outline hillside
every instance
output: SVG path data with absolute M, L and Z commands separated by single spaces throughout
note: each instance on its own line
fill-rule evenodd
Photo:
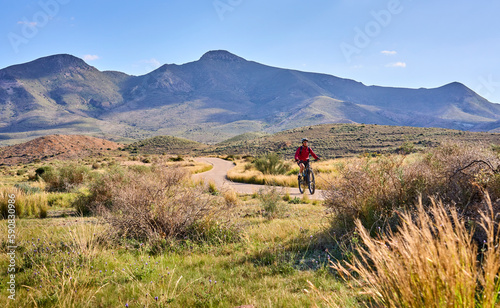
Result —
M 300 144 L 301 138 L 306 137 L 310 139 L 310 145 L 317 154 L 324 158 L 333 158 L 353 156 L 368 153 L 392 153 L 399 150 L 403 147 L 416 149 L 437 145 L 448 141 L 493 144 L 500 145 L 500 134 L 492 133 L 473 132 L 436 128 L 421 128 L 356 124 L 326 124 L 321 125 L 297 128 L 262 137 L 237 141 L 220 143 L 213 147 L 212 154 L 230 155 L 241 154 L 259 155 L 271 151 L 281 154 L 288 159 L 292 159 L 296 149 Z
M 56 159 L 61 160 L 81 158 L 97 155 L 107 152 L 111 150 L 116 150 L 121 144 L 110 141 L 93 137 L 78 135 L 51 135 L 40 137 L 27 142 L 11 146 L 0 148 L 0 165 L 8 165 L 25 164 L 33 162 L 36 160 L 51 160 Z
M 212 144 L 249 132 L 273 133 L 304 126 L 333 123 L 357 123 L 422 127 L 433 127 L 477 131 L 497 131 L 500 126 L 500 105 L 491 103 L 462 84 L 455 82 L 433 89 L 413 89 L 367 86 L 359 82 L 330 75 L 278 68 L 247 60 L 223 50 L 208 51 L 198 60 L 180 65 L 166 64 L 144 76 L 133 76 L 113 71 L 102 72 L 74 56 L 62 54 L 41 58 L 28 63 L 14 65 L 0 70 L 0 145 L 16 144 L 29 138 L 57 133 L 93 135 L 116 141 L 138 140 L 161 135 L 169 135 Z
M 174 154 L 178 155 L 183 154 L 188 154 L 201 151 L 209 146 L 197 142 L 181 138 L 174 137 L 170 136 L 158 136 L 139 141 L 131 144 L 123 148 L 123 149 L 132 153 L 159 154 Z

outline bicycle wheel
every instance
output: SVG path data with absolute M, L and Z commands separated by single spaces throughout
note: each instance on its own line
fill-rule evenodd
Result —
M 313 195 L 315 192 L 315 179 L 314 174 L 312 168 L 308 173 L 308 186 L 310 194 Z
M 305 190 L 306 184 L 306 180 L 305 182 L 304 176 L 303 178 L 301 175 L 300 180 L 298 180 L 298 185 L 300 193 L 303 194 Z

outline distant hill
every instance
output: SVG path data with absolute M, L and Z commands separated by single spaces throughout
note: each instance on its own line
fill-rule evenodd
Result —
M 188 154 L 201 151 L 204 149 L 208 148 L 208 146 L 200 143 L 182 138 L 180 138 L 169 136 L 158 136 L 139 141 L 131 144 L 123 148 L 123 149 L 132 153 L 159 154 Z
M 180 65 L 166 64 L 144 76 L 131 76 L 120 72 L 108 71 L 102 72 L 71 55 L 55 55 L 38 59 L 28 63 L 11 66 L 0 70 L 0 145 L 13 144 L 25 139 L 56 133 L 87 134 L 117 141 L 138 140 L 161 135 L 177 136 L 206 143 L 216 143 L 244 133 L 253 132 L 273 133 L 302 126 L 332 123 L 355 123 L 444 128 L 477 131 L 497 131 L 500 127 L 500 105 L 489 102 L 464 85 L 456 82 L 432 89 L 414 89 L 366 86 L 359 82 L 328 75 L 273 67 L 247 60 L 223 50 L 209 51 L 196 61 Z
M 321 158 L 335 158 L 378 153 L 394 153 L 403 150 L 416 150 L 435 146 L 447 142 L 466 142 L 500 145 L 500 134 L 494 133 L 474 132 L 435 128 L 423 128 L 356 124 L 325 124 L 291 129 L 271 135 L 250 139 L 240 139 L 236 136 L 233 141 L 225 142 L 212 146 L 210 154 L 233 155 L 237 154 L 244 155 L 260 155 L 269 152 L 275 152 L 288 159 L 293 159 L 297 147 L 301 145 L 300 140 L 304 137 L 309 138 L 311 147 Z M 207 149 L 204 153 L 209 153 Z
M 0 165 L 15 165 L 19 163 L 25 164 L 33 162 L 36 160 L 51 160 L 56 159 L 61 160 L 81 158 L 97 155 L 112 150 L 116 150 L 121 144 L 110 141 L 93 137 L 77 135 L 49 135 L 34 139 L 30 141 L 16 145 L 0 148 Z

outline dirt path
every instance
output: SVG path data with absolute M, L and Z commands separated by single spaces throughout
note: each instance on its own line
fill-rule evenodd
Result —
M 217 158 L 210 158 L 203 157 L 195 159 L 197 160 L 209 163 L 214 167 L 209 171 L 194 175 L 194 177 L 200 177 L 206 180 L 211 180 L 215 182 L 218 187 L 227 187 L 233 189 L 238 193 L 251 194 L 267 186 L 254 184 L 238 183 L 229 181 L 226 176 L 228 171 L 234 167 L 233 161 L 232 162 Z M 297 197 L 302 198 L 298 188 L 280 187 L 284 194 L 287 190 L 292 198 Z M 317 200 L 324 200 L 323 194 L 321 190 L 316 190 L 315 194 L 311 195 L 307 192 L 310 199 Z

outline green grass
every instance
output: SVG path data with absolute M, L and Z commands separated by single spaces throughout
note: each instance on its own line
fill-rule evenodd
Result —
M 239 219 L 244 235 L 244 241 L 220 245 L 206 245 L 180 242 L 160 254 L 151 254 L 151 247 L 136 242 L 126 241 L 110 245 L 100 240 L 106 238 L 105 226 L 94 218 L 75 218 L 23 219 L 18 221 L 18 264 L 16 302 L 8 301 L 6 288 L 1 289 L 0 305 L 4 307 L 37 306 L 41 307 L 64 306 L 91 307 L 125 307 L 125 303 L 132 307 L 187 307 L 234 307 L 240 305 L 251 304 L 257 307 L 306 307 L 321 302 L 319 296 L 303 291 L 310 288 L 307 281 L 313 282 L 316 287 L 327 293 L 342 294 L 345 307 L 359 307 L 360 298 L 329 274 L 328 259 L 331 253 L 317 247 L 315 234 L 324 229 L 320 219 L 324 208 L 300 204 L 289 206 L 287 218 L 277 218 L 271 221 L 258 215 Z M 258 200 L 250 200 L 236 209 L 236 212 L 257 212 L 260 207 Z M 3 252 L 0 258 L 0 267 L 6 268 L 8 259 Z M 8 278 L 3 270 L 0 276 L 3 282 Z M 0 231 L 6 233 L 6 224 L 1 224 Z

